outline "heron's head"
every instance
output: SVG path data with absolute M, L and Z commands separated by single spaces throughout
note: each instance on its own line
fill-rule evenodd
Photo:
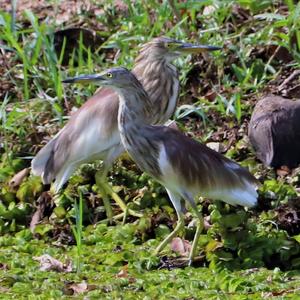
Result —
M 140 84 L 136 78 L 128 69 L 121 67 L 117 67 L 115 68 L 111 68 L 105 71 L 98 74 L 87 75 L 83 75 L 63 80 L 64 83 L 93 83 L 97 85 L 104 86 L 109 86 L 115 88 L 125 88 L 129 89 L 133 86 Z
M 223 49 L 221 47 L 205 45 L 195 44 L 182 42 L 171 38 L 163 37 L 159 37 L 152 40 L 144 45 L 140 52 L 141 55 L 146 56 L 150 59 L 156 59 L 154 60 L 164 59 L 168 61 L 172 60 L 182 55 L 212 51 Z

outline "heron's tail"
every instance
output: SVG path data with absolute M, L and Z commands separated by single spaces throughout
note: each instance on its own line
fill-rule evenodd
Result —
M 56 143 L 57 137 L 56 135 L 55 137 L 48 142 L 37 154 L 34 158 L 31 163 L 32 171 L 33 174 L 37 176 L 41 176 L 42 180 L 44 184 L 49 184 L 53 181 L 55 177 L 54 172 L 50 172 L 52 171 L 48 169 L 50 168 L 51 169 L 53 158 L 55 151 L 54 151 Z

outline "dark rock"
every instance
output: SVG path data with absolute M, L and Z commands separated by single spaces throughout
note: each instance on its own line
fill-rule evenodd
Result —
M 295 101 L 277 96 L 269 95 L 258 102 L 256 105 L 249 124 L 249 138 L 258 158 L 267 166 L 278 168 L 282 166 L 286 166 L 289 168 L 294 168 L 298 166 L 300 162 L 300 100 L 295 100 Z
M 74 49 L 78 49 L 80 45 L 81 40 L 82 44 L 86 49 L 90 47 L 93 52 L 103 43 L 104 39 L 97 35 L 95 31 L 83 28 L 69 28 L 67 29 L 59 30 L 54 33 L 54 42 L 55 50 L 58 56 L 59 57 L 63 48 L 64 40 L 66 41 L 63 56 L 62 64 L 67 65 L 70 58 L 74 50 Z M 86 56 L 86 52 L 82 54 Z

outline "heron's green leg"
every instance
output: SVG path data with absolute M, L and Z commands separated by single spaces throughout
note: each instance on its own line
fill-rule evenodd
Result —
M 99 172 L 96 172 L 95 177 L 96 184 L 98 189 L 101 194 L 107 217 L 109 221 L 110 222 L 111 222 L 113 217 L 113 213 L 112 209 L 108 195 L 106 185 L 107 187 L 108 183 L 106 179 L 106 176 L 103 176 L 103 174 L 101 171 L 97 171 Z
M 188 265 L 191 266 L 192 264 L 196 253 L 198 241 L 201 234 L 203 230 L 204 226 L 204 222 L 203 217 L 201 213 L 198 213 L 198 219 L 199 219 L 197 223 L 197 227 L 192 246 L 189 257 L 189 261 Z
M 183 196 L 190 204 L 192 208 L 196 214 L 198 219 L 196 232 L 194 238 L 192 245 L 192 246 L 189 257 L 189 261 L 188 265 L 191 266 L 192 264 L 196 253 L 198 241 L 201 234 L 203 230 L 204 226 L 204 221 L 201 211 L 200 213 L 193 198 L 191 194 L 187 193 L 186 192 Z
M 124 215 L 129 215 L 134 216 L 139 218 L 142 217 L 142 214 L 140 214 L 131 209 L 128 209 L 127 205 L 123 202 L 123 200 L 119 197 L 117 193 L 114 192 L 111 186 L 107 183 L 104 187 L 107 193 L 110 194 L 113 199 L 119 206 L 123 211 L 126 214 Z
M 154 254 L 156 255 L 163 250 L 166 246 L 178 233 L 183 227 L 184 229 L 184 216 L 182 213 L 178 213 L 178 219 L 177 224 L 174 230 L 163 240 L 155 250 Z
M 103 200 L 104 205 L 108 219 L 111 220 L 113 219 L 113 214 L 112 209 L 108 195 L 112 197 L 113 199 L 122 210 L 124 214 L 125 219 L 127 215 L 130 215 L 136 217 L 142 217 L 142 214 L 140 214 L 131 209 L 128 209 L 127 205 L 124 202 L 118 195 L 119 194 L 115 193 L 110 185 L 107 181 L 107 175 L 106 177 L 107 172 L 103 171 L 97 171 L 95 175 L 96 183 L 101 193 Z

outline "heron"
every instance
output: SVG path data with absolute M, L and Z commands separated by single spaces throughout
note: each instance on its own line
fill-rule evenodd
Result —
M 67 123 L 38 153 L 32 161 L 32 170 L 33 174 L 41 177 L 44 184 L 49 184 L 54 180 L 53 190 L 57 193 L 81 164 L 91 162 L 98 159 L 103 161 L 102 169 L 97 172 L 95 176 L 96 184 L 101 193 L 107 216 L 111 220 L 113 213 L 108 196 L 111 196 L 124 212 L 135 215 L 134 211 L 128 210 L 126 205 L 122 200 L 112 189 L 107 181 L 107 174 L 113 163 L 124 151 L 118 128 L 117 118 L 119 106 L 118 94 L 110 88 L 106 87 L 101 89 L 84 104 L 72 115 Z M 135 61 L 133 72 L 142 83 L 150 98 L 152 105 L 143 117 L 151 124 L 163 124 L 171 117 L 175 110 L 179 93 L 179 81 L 177 69 L 171 62 L 183 54 L 196 53 L 219 50 L 220 47 L 187 43 L 165 37 L 158 37 L 145 44 L 141 49 L 139 54 Z
M 196 204 L 195 197 L 199 195 L 212 199 L 221 200 L 230 204 L 251 207 L 256 204 L 258 195 L 257 191 L 258 181 L 249 171 L 238 164 L 204 145 L 176 130 L 165 126 L 153 125 L 143 116 L 152 112 L 152 102 L 136 76 L 125 68 L 120 67 L 110 69 L 99 74 L 81 76 L 64 80 L 65 83 L 90 82 L 113 88 L 119 95 L 120 105 L 118 115 L 118 126 L 122 142 L 126 150 L 141 170 L 147 173 L 164 186 L 177 214 L 178 220 L 175 228 L 157 247 L 155 253 L 158 254 L 184 226 L 184 209 L 182 200 L 192 208 L 198 219 L 198 223 L 189 258 L 189 264 L 191 264 L 195 255 L 198 240 L 203 228 L 203 217 Z

